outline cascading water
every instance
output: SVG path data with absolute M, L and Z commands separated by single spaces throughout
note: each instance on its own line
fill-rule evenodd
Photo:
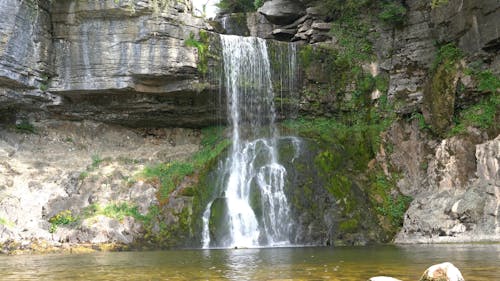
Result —
M 277 143 L 284 138 L 279 138 L 275 123 L 274 95 L 266 41 L 259 38 L 221 35 L 221 40 L 223 53 L 225 84 L 228 103 L 228 120 L 232 128 L 232 147 L 229 155 L 220 171 L 220 183 L 224 185 L 224 192 L 207 206 L 203 216 L 203 247 L 249 247 L 285 245 L 290 244 L 290 232 L 293 224 L 290 215 L 289 205 L 285 193 L 286 169 L 279 161 Z M 217 238 L 211 237 L 213 233 L 211 226 L 216 215 L 224 225 Z M 295 148 L 295 153 L 298 153 L 299 142 L 296 138 L 288 137 Z

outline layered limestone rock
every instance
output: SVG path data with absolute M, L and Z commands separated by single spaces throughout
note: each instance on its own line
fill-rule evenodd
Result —
M 0 3 L 0 45 L 0 119 L 3 114 L 12 112 L 20 108 L 33 109 L 47 104 L 58 103 L 58 97 L 45 92 L 51 71 L 50 56 L 51 40 L 50 1 L 41 0 L 37 1 L 33 0 L 27 1 L 5 0 Z
M 2 53 L 0 79 L 2 108 L 8 114 L 8 108 L 17 104 L 16 111 L 30 108 L 49 113 L 60 118 L 89 119 L 135 126 L 185 126 L 197 127 L 216 123 L 218 106 L 215 88 L 200 76 L 198 50 L 185 44 L 187 38 L 197 39 L 201 30 L 210 28 L 203 20 L 190 15 L 190 2 L 152 1 L 74 1 L 3 1 L 1 5 L 4 39 L 0 46 Z

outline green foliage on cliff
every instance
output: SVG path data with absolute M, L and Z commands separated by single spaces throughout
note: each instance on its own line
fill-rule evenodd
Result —
M 463 110 L 458 113 L 455 119 L 455 125 L 448 134 L 450 136 L 460 134 L 465 132 L 467 127 L 471 126 L 485 130 L 486 129 L 500 130 L 500 125 L 495 118 L 499 115 L 500 109 L 500 94 L 494 93 L 489 96 L 484 98 L 483 98 L 477 103 Z
M 400 1 L 390 1 L 382 3 L 382 6 L 381 11 L 378 16 L 381 20 L 388 24 L 395 26 L 397 26 L 401 25 L 405 22 L 406 18 L 406 14 L 407 10 L 404 6 Z
M 438 51 L 437 55 L 432 65 L 431 69 L 432 73 L 437 71 L 438 66 L 442 65 L 447 71 L 451 71 L 456 69 L 456 64 L 463 56 L 462 51 L 457 47 L 455 43 L 449 43 L 440 47 Z
M 139 211 L 137 206 L 131 204 L 126 202 L 120 202 L 122 203 L 109 204 L 104 206 L 97 204 L 92 204 L 85 208 L 83 214 L 83 219 L 88 218 L 99 215 L 101 215 L 121 221 L 127 216 L 129 216 L 144 222 L 147 218 L 147 216 L 142 215 Z
M 396 26 L 403 24 L 405 22 L 407 9 L 403 4 L 403 1 L 399 0 L 327 0 L 325 1 L 317 1 L 320 5 L 326 14 L 338 23 L 342 22 L 353 21 L 353 20 L 358 21 L 363 11 L 379 11 L 378 16 L 379 19 L 388 24 Z
M 437 8 L 448 3 L 450 1 L 448 0 L 431 0 L 431 8 Z
M 198 52 L 198 71 L 203 74 L 206 74 L 208 71 L 208 55 L 209 43 L 210 39 L 208 34 L 205 30 L 200 30 L 199 35 L 199 40 L 195 39 L 195 35 L 192 33 L 190 33 L 190 37 L 184 41 L 185 45 L 191 47 L 195 47 Z
M 500 80 L 499 76 L 494 74 L 489 70 L 486 70 L 482 71 L 477 71 L 473 72 L 473 75 L 478 82 L 478 84 L 477 89 L 482 92 L 491 92 L 495 94 L 499 92 L 500 86 Z
M 203 137 L 201 142 L 202 148 L 190 158 L 184 161 L 172 161 L 167 163 L 163 163 L 147 167 L 136 177 L 155 183 L 160 186 L 158 193 L 158 198 L 161 203 L 164 203 L 168 198 L 171 192 L 188 176 L 192 176 L 198 171 L 204 169 L 206 165 L 223 152 L 229 144 L 229 140 L 222 137 L 223 128 L 219 127 L 211 127 L 202 130 Z
M 368 192 L 373 202 L 375 202 L 375 206 L 378 213 L 383 217 L 388 220 L 392 227 L 397 228 L 401 227 L 403 223 L 403 217 L 412 199 L 411 197 L 403 195 L 399 193 L 393 193 L 391 189 L 396 186 L 396 177 L 389 178 L 381 172 L 370 174 L 370 181 L 371 183 Z
M 256 9 L 260 7 L 263 3 L 265 1 L 259 0 L 221 0 L 217 5 L 217 6 L 223 14 L 231 13 L 250 12 L 256 11 Z
M 57 229 L 58 226 L 63 225 L 68 225 L 77 221 L 77 219 L 73 216 L 71 211 L 69 210 L 64 210 L 49 219 L 49 223 L 51 223 L 49 230 L 50 233 L 54 233 Z
M 20 133 L 32 134 L 36 133 L 36 130 L 33 124 L 30 123 L 27 119 L 23 119 L 18 123 L 16 123 L 15 128 L 16 131 Z
M 15 224 L 6 219 L 2 217 L 0 217 L 0 225 L 7 227 L 11 227 Z
M 426 109 L 429 114 L 429 120 L 430 128 L 437 136 L 444 136 L 452 123 L 455 107 L 455 96 L 457 80 L 457 74 L 459 70 L 459 62 L 463 55 L 460 49 L 454 43 L 450 43 L 440 47 L 431 68 L 431 78 L 424 90 L 424 97 L 423 102 Z

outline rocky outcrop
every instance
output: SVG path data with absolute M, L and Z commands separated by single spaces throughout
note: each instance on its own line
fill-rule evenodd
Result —
M 50 1 L 25 1 L 7 0 L 0 3 L 0 35 L 2 39 L 0 43 L 0 117 L 22 108 L 30 110 L 37 109 L 48 104 L 59 104 L 60 98 L 44 91 L 47 87 L 48 79 L 51 73 L 50 54 L 52 40 L 50 26 Z
M 3 116 L 13 112 L 8 109 L 14 107 L 16 111 L 31 110 L 42 111 L 58 118 L 94 120 L 137 126 L 171 126 L 198 127 L 218 122 L 214 85 L 204 80 L 198 68 L 199 59 L 196 48 L 187 46 L 184 41 L 191 37 L 197 38 L 199 31 L 210 27 L 202 19 L 191 16 L 188 5 L 166 1 L 90 1 L 3 1 L 2 25 L 6 40 L 2 41 L 0 84 Z
M 430 21 L 433 26 L 433 35 L 440 42 L 448 42 L 457 40 L 460 48 L 469 54 L 473 54 L 482 51 L 487 51 L 498 50 L 500 42 L 498 39 L 498 32 L 500 25 L 498 19 L 500 16 L 500 3 L 496 1 L 449 0 L 438 8 L 432 10 L 431 14 Z
M 395 239 L 396 243 L 421 243 L 456 242 L 500 241 L 500 215 L 499 211 L 500 201 L 500 191 L 498 167 L 500 159 L 500 137 L 475 146 L 475 151 L 467 151 L 462 148 L 473 147 L 455 139 L 445 140 L 436 148 L 434 158 L 426 171 L 429 175 L 428 190 L 420 189 L 405 215 L 405 221 L 402 229 Z M 475 159 L 469 158 L 475 155 Z
M 271 23 L 283 25 L 284 24 L 289 24 L 304 14 L 304 8 L 300 2 L 291 0 L 273 0 L 265 2 L 263 6 L 258 9 L 258 12 L 264 15 Z
M 10 252 L 20 248 L 30 249 L 42 241 L 56 247 L 64 248 L 64 245 L 113 243 L 126 244 L 133 244 L 145 235 L 144 222 L 140 217 L 149 214 L 151 206 L 158 205 L 157 193 L 158 185 L 143 180 L 139 175 L 145 166 L 186 158 L 198 149 L 199 135 L 196 131 L 183 129 L 133 130 L 91 122 L 42 121 L 34 124 L 35 134 L 27 134 L 11 128 L 0 128 L 0 244 L 7 247 L 5 251 Z

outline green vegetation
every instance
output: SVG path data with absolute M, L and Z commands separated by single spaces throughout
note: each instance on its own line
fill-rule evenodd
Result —
M 485 70 L 483 71 L 471 71 L 472 76 L 474 77 L 478 84 L 477 89 L 482 92 L 489 92 L 496 93 L 499 91 L 500 87 L 500 79 L 498 75 L 494 75 L 490 70 Z
M 406 8 L 403 4 L 403 1 L 397 0 L 383 0 L 379 1 L 371 0 L 328 0 L 319 2 L 326 14 L 337 22 L 344 23 L 351 21 L 359 21 L 359 15 L 361 10 L 379 10 L 378 18 L 388 24 L 396 26 L 403 24 L 405 22 Z
M 336 19 L 350 17 L 354 16 L 358 14 L 360 10 L 365 9 L 372 4 L 373 0 L 327 0 L 325 1 L 321 1 L 322 7 L 325 12 L 331 17 Z
M 85 208 L 83 214 L 83 218 L 89 218 L 94 216 L 101 215 L 121 221 L 127 216 L 135 218 L 136 220 L 144 222 L 149 218 L 141 214 L 139 211 L 137 206 L 133 206 L 126 202 L 123 202 L 118 204 L 111 204 L 103 206 L 96 204 L 92 204 Z
M 456 77 L 459 70 L 459 60 L 464 56 L 459 48 L 453 43 L 449 43 L 440 47 L 437 55 L 431 68 L 431 80 L 424 90 L 424 105 L 430 113 L 430 129 L 436 134 L 440 136 L 444 136 L 452 122 L 455 107 Z
M 382 5 L 382 11 L 379 13 L 378 17 L 384 22 L 391 25 L 395 26 L 399 26 L 403 24 L 405 22 L 406 18 L 405 18 L 407 10 L 406 9 L 399 1 L 390 1 L 388 2 L 384 2 Z
M 396 177 L 390 178 L 386 177 L 382 172 L 371 174 L 371 184 L 368 190 L 370 196 L 375 205 L 378 214 L 389 220 L 392 227 L 397 228 L 401 227 L 403 223 L 403 216 L 413 198 L 398 193 L 396 194 L 391 194 L 391 190 L 396 184 Z
M 424 102 L 430 110 L 432 117 L 430 127 L 434 132 L 440 135 L 449 137 L 455 135 L 465 133 L 467 127 L 471 126 L 482 129 L 492 129 L 496 130 L 499 128 L 495 119 L 498 114 L 500 105 L 498 91 L 500 87 L 500 78 L 489 70 L 480 70 L 481 61 L 471 63 L 471 67 L 464 70 L 465 73 L 471 75 L 477 84 L 476 91 L 490 94 L 482 98 L 477 103 L 456 108 L 455 99 L 457 88 L 455 84 L 457 74 L 460 69 L 459 62 L 464 56 L 460 49 L 453 43 L 449 43 L 440 47 L 436 58 L 431 69 L 432 79 L 429 87 L 426 91 Z
M 263 5 L 264 1 L 262 0 L 221 0 L 217 5 L 221 12 L 225 14 L 231 13 L 250 12 L 256 11 L 256 9 Z
M 11 227 L 14 226 L 14 223 L 13 223 L 6 219 L 2 217 L 0 217 L 0 225 L 7 227 Z
M 206 165 L 222 153 L 229 144 L 229 141 L 221 137 L 223 129 L 220 127 L 209 128 L 203 129 L 202 149 L 186 161 L 174 161 L 147 167 L 136 177 L 158 184 L 160 187 L 158 194 L 159 203 L 165 203 L 170 193 L 188 176 L 192 176 L 199 170 L 204 169 Z
M 86 171 L 84 171 L 79 174 L 79 179 L 82 180 L 83 180 L 88 177 L 89 173 Z
M 416 112 L 415 112 L 411 115 L 410 120 L 416 120 L 418 121 L 418 125 L 420 130 L 425 130 L 430 129 L 430 127 L 426 122 L 424 117 L 422 113 Z
M 197 49 L 198 53 L 198 71 L 203 74 L 206 74 L 208 70 L 208 58 L 209 40 L 209 36 L 207 32 L 203 30 L 200 30 L 199 34 L 199 40 L 195 39 L 194 33 L 190 33 L 190 37 L 189 38 L 185 40 L 185 45 L 190 47 L 194 47 Z
M 94 169 L 98 168 L 103 161 L 103 159 L 97 154 L 95 154 L 91 156 L 92 161 L 91 168 Z
M 51 223 L 49 230 L 50 233 L 54 233 L 57 229 L 58 226 L 63 225 L 67 225 L 73 223 L 77 221 L 77 219 L 73 217 L 72 212 L 69 210 L 65 210 L 60 212 L 51 218 L 49 219 L 49 223 Z
M 383 73 L 374 77 L 362 67 L 375 59 L 370 40 L 370 19 L 358 17 L 359 9 L 378 7 L 380 20 L 396 26 L 403 23 L 407 11 L 400 1 L 350 1 L 330 0 L 324 3 L 330 5 L 330 15 L 336 19 L 331 31 L 338 40 L 340 47 L 331 47 L 326 45 L 304 46 L 299 53 L 300 63 L 310 81 L 306 86 L 304 95 L 315 102 L 324 99 L 329 103 L 329 108 L 315 108 L 316 104 L 310 103 L 313 117 L 290 120 L 284 123 L 285 127 L 296 132 L 301 136 L 316 141 L 318 150 L 314 162 L 324 183 L 324 188 L 337 200 L 342 216 L 339 222 L 340 231 L 346 233 L 355 233 L 368 222 L 365 218 L 376 214 L 385 232 L 394 234 L 401 225 L 403 217 L 411 199 L 401 195 L 396 185 L 396 171 L 390 171 L 389 175 L 385 175 L 381 166 L 374 160 L 381 147 L 390 152 L 390 145 L 382 143 L 382 135 L 397 118 L 393 102 L 388 99 L 388 77 Z M 376 99 L 372 99 L 372 93 L 376 90 L 380 90 L 380 96 Z M 327 111 L 333 117 L 317 117 Z M 305 195 L 310 188 L 304 188 Z
M 437 56 L 432 65 L 431 69 L 432 73 L 437 71 L 438 66 L 443 65 L 446 71 L 450 71 L 456 69 L 456 64 L 463 56 L 462 51 L 457 47 L 455 43 L 449 43 L 444 45 L 439 48 Z
M 448 3 L 450 1 L 448 0 L 431 0 L 431 8 L 437 8 Z
M 448 134 L 450 136 L 460 134 L 465 132 L 467 127 L 471 126 L 482 129 L 489 129 L 500 130 L 500 125 L 495 119 L 500 111 L 500 95 L 496 94 L 491 94 L 490 96 L 482 98 L 479 102 L 463 110 L 458 113 L 455 119 L 455 125 Z
M 36 129 L 35 128 L 26 118 L 15 124 L 15 130 L 20 133 L 29 133 L 33 134 L 36 133 Z

